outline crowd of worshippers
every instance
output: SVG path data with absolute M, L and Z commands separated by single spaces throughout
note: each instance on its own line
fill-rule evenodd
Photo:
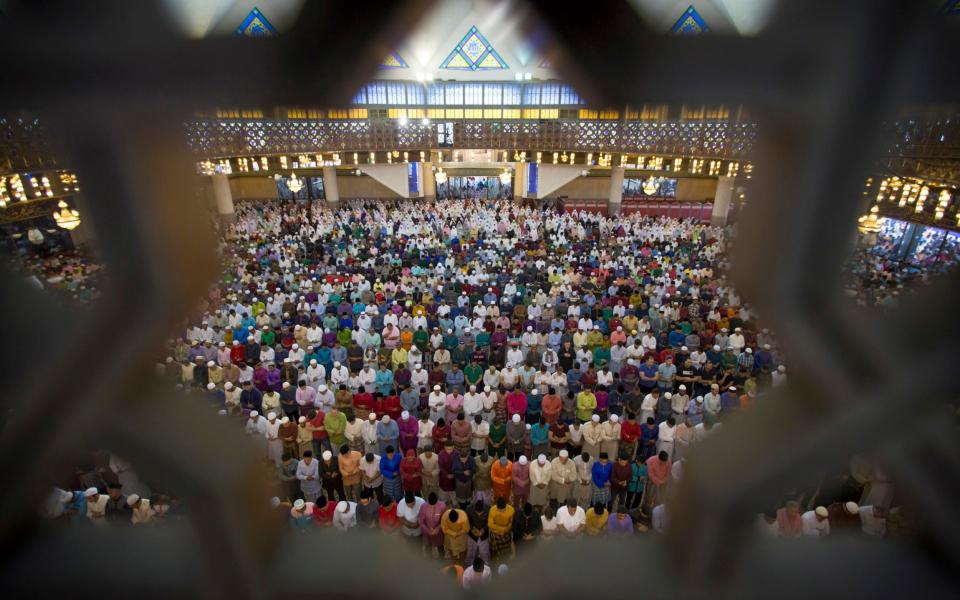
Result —
M 243 207 L 223 246 L 226 274 L 157 369 L 159 374 L 245 429 L 276 476 L 275 510 L 294 530 L 373 529 L 420 538 L 425 548 L 467 564 L 501 562 L 532 539 L 586 535 L 628 536 L 639 530 L 668 530 L 668 500 L 682 477 L 689 449 L 721 428 L 722 421 L 763 401 L 764 392 L 786 382 L 785 356 L 754 310 L 743 303 L 725 279 L 725 230 L 696 222 L 636 215 L 616 217 L 538 209 L 506 201 L 444 203 L 346 203 L 337 211 L 319 205 Z M 786 503 L 774 517 L 776 535 L 817 534 L 866 522 L 862 508 L 844 502 L 804 512 Z M 63 502 L 77 502 L 85 492 L 65 492 Z M 147 500 L 135 494 L 127 498 L 140 506 Z
M 90 256 L 86 249 L 64 250 L 48 256 L 34 255 L 27 257 L 13 257 L 10 267 L 24 275 L 28 284 L 34 288 L 49 291 L 55 295 L 80 304 L 90 303 L 99 297 L 104 275 L 103 266 Z
M 956 256 L 950 255 L 930 264 L 913 264 L 908 260 L 877 253 L 870 249 L 857 249 L 845 265 L 846 280 L 843 292 L 862 306 L 888 311 L 897 310 L 903 301 L 919 294 L 929 287 L 940 277 L 956 265 Z

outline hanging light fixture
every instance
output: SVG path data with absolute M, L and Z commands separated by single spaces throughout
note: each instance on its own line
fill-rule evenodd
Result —
M 505 170 L 498 175 L 501 185 L 506 185 L 510 183 L 511 178 L 511 174 L 508 169 L 503 169 Z
M 659 187 L 659 181 L 652 176 L 647 180 L 643 182 L 643 192 L 647 195 L 654 195 L 657 191 Z
M 53 212 L 53 217 L 59 227 L 68 230 L 73 230 L 81 224 L 80 216 L 78 211 L 74 209 L 70 209 L 66 201 L 60 200 L 58 204 L 59 211 L 55 210 Z
M 300 180 L 296 175 L 295 172 L 291 172 L 291 176 L 287 181 L 287 186 L 290 191 L 295 194 L 302 190 L 303 186 Z
M 443 184 L 447 182 L 447 176 L 441 167 L 437 171 L 435 175 L 435 180 L 437 184 Z
M 879 232 L 884 221 L 884 218 L 878 216 L 879 209 L 878 205 L 876 203 L 866 215 L 861 216 L 858 220 L 858 228 L 861 233 L 866 234 L 877 233 Z

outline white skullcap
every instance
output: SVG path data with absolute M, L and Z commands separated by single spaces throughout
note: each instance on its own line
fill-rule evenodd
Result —
M 847 513 L 852 515 L 859 513 L 859 505 L 855 502 L 849 501 L 844 504 L 844 508 Z
M 619 421 L 619 416 L 615 414 L 612 414 L 609 419 L 611 422 L 616 423 Z
M 591 420 L 594 422 L 599 422 L 600 420 L 600 419 L 599 415 L 594 414 L 593 416 L 592 414 Z
M 417 363 L 415 366 L 416 369 L 418 369 L 422 368 L 422 364 L 421 363 Z
M 730 391 L 736 391 L 737 388 L 735 386 L 731 386 L 727 389 Z
M 221 341 L 218 345 L 222 348 L 223 347 L 225 347 L 225 342 Z
M 290 422 L 290 419 L 286 416 L 285 416 L 281 419 L 281 423 L 284 424 L 286 424 Z
M 594 325 L 593 328 L 595 330 L 600 330 L 599 325 Z
M 347 501 L 340 501 L 337 505 L 337 511 L 346 513 L 349 509 L 349 505 Z
M 226 382 L 224 386 L 225 390 L 229 390 L 233 389 L 234 385 L 230 382 Z
M 299 349 L 299 345 L 295 343 L 292 345 L 292 349 L 295 350 Z
M 98 489 L 95 487 L 88 487 L 84 492 L 84 496 L 86 497 L 90 497 L 98 495 L 99 493 Z
M 546 462 L 546 456 L 543 454 L 539 454 L 537 459 L 538 463 L 542 465 L 543 464 Z
M 533 327 L 531 326 L 527 326 L 527 331 L 532 331 L 533 329 Z
M 171 357 L 166 357 L 166 363 L 171 363 L 173 362 L 173 358 Z
M 271 498 L 271 507 L 275 509 L 276 508 L 280 506 L 281 502 L 280 498 L 275 496 L 276 497 Z
M 211 360 L 207 362 L 207 367 L 213 367 L 215 366 L 215 362 Z
M 298 420 L 299 423 L 305 423 L 307 420 L 308 419 L 304 416 L 300 416 Z
M 685 385 L 683 384 L 681 384 L 678 389 L 681 390 L 685 391 L 687 389 Z
M 283 389 L 287 389 L 290 387 L 290 383 L 285 381 L 284 383 L 283 381 L 282 387 Z
M 538 395 L 538 393 L 539 393 L 537 389 L 532 389 L 530 393 L 532 394 L 530 395 Z
M 771 348 L 770 344 L 763 344 L 763 349 L 768 350 Z
M 528 461 L 525 455 L 521 455 L 518 462 L 519 462 L 520 465 L 525 465 L 529 462 Z
M 255 417 L 259 416 L 259 415 L 258 411 L 254 410 L 251 410 L 249 414 L 250 417 Z
M 735 330 L 735 332 L 740 332 L 743 330 L 739 327 L 736 327 Z
M 439 391 L 441 389 L 440 385 L 436 384 L 438 385 L 434 385 L 433 390 L 435 391 Z
M 376 413 L 372 412 L 370 412 L 368 416 L 368 419 L 372 421 L 376 420 Z
M 233 340 L 232 345 L 237 346 L 239 346 L 239 343 L 241 343 L 237 340 Z
M 212 390 L 216 389 L 216 387 L 215 383 L 211 382 L 206 385 L 207 389 L 212 391 Z
M 267 415 L 268 420 L 272 420 L 276 419 L 276 413 L 271 411 Z
M 328 388 L 327 387 L 325 384 L 320 384 L 318 387 L 318 391 L 322 392 L 326 392 Z
M 132 494 L 127 497 L 127 502 L 128 506 L 132 506 L 136 504 L 136 503 L 140 501 L 140 496 L 136 494 Z
M 562 457 L 567 457 L 570 455 L 569 454 L 568 450 L 564 449 L 562 449 L 561 451 L 560 449 L 559 456 Z
M 334 363 L 334 367 L 339 368 L 341 365 L 342 364 L 338 361 L 335 361 Z
M 303 509 L 305 505 L 305 503 L 303 499 L 297 499 L 294 503 L 293 505 L 294 509 L 299 510 Z
M 515 423 L 519 423 L 521 419 L 519 414 L 514 414 L 512 417 L 512 421 Z
M 752 354 L 752 349 L 750 348 L 746 348 L 745 351 L 746 353 L 751 354 Z
M 718 345 L 714 345 L 713 348 L 714 351 L 720 351 L 720 346 Z
M 785 365 L 781 365 L 779 366 L 778 367 L 778 371 L 782 373 L 786 371 L 786 369 Z
M 328 450 L 327 450 L 322 453 L 322 458 L 325 460 L 330 460 L 332 457 L 332 452 Z
M 405 410 L 401 412 L 401 418 L 405 419 L 409 418 L 410 415 L 409 411 Z
M 318 364 L 316 359 L 312 359 L 311 358 L 310 365 L 315 366 Z
M 829 514 L 826 508 L 822 506 L 818 506 L 815 510 L 815 514 L 820 517 L 824 518 L 828 517 Z
M 668 392 L 667 391 L 664 395 L 665 398 L 667 399 L 671 399 L 672 397 L 672 393 Z

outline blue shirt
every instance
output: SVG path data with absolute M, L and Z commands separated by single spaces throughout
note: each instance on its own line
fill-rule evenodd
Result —
M 395 479 L 398 475 L 399 468 L 401 460 L 399 452 L 393 452 L 393 457 L 391 460 L 386 454 L 382 456 L 380 462 L 380 470 L 383 476 L 388 479 Z
M 598 460 L 593 464 L 592 471 L 592 481 L 596 487 L 601 488 L 610 481 L 612 470 L 612 463 L 608 462 L 604 465 Z

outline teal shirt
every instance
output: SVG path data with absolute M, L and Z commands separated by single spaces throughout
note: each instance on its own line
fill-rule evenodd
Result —
M 531 426 L 531 444 L 534 446 L 547 443 L 549 440 L 548 436 L 549 428 L 548 424 L 541 424 L 538 422 Z M 538 404 L 538 410 L 539 408 L 539 402 Z

